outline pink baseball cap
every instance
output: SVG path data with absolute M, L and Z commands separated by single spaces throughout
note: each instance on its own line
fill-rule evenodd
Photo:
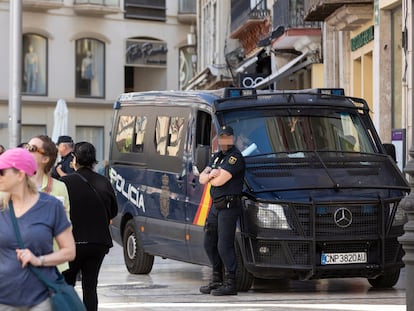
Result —
M 33 176 L 36 172 L 37 168 L 37 164 L 34 158 L 29 151 L 23 148 L 10 148 L 0 155 L 0 169 L 14 168 L 18 170 L 24 171 L 27 176 Z

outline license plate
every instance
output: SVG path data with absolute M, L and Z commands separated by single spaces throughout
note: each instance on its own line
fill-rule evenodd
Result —
M 347 264 L 362 263 L 366 263 L 367 261 L 367 253 L 365 252 L 354 252 L 350 253 L 322 253 L 321 258 L 321 265 L 340 264 Z

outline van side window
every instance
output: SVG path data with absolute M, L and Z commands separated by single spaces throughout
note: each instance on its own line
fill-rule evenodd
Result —
M 196 138 L 196 146 L 202 145 L 206 146 L 207 145 L 209 146 L 211 142 L 211 122 L 212 122 L 210 114 L 207 113 L 202 111 L 198 111 L 197 114 Z
M 132 116 L 129 115 L 125 116 L 120 116 L 118 123 L 117 132 L 115 138 L 115 142 L 119 152 L 124 153 L 137 152 L 142 153 L 144 146 L 144 139 L 147 122 L 147 117 L 143 116 Z
M 154 141 L 157 153 L 161 155 L 176 156 L 178 155 L 181 142 L 183 138 L 184 117 L 157 116 L 156 122 L 155 135 Z
M 143 152 L 144 150 L 144 140 L 147 123 L 147 117 L 145 116 L 137 116 L 136 118 L 133 145 L 133 152 Z

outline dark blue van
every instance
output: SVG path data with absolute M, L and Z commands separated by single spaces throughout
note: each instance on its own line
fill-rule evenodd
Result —
M 310 279 L 348 277 L 366 277 L 373 287 L 392 287 L 398 281 L 402 260 L 403 250 L 397 239 L 402 233 L 406 217 L 397 205 L 410 189 L 391 156 L 392 145 L 382 144 L 370 118 L 368 105 L 363 99 L 344 97 L 341 90 L 313 90 L 257 93 L 253 90 L 228 89 L 209 92 L 182 92 L 178 91 L 131 93 L 121 95 L 115 104 L 114 124 L 112 132 L 109 176 L 115 189 L 119 205 L 119 213 L 111 225 L 114 240 L 123 246 L 125 263 L 130 273 L 145 274 L 152 270 L 154 256 L 204 265 L 210 265 L 203 248 L 204 225 L 211 203 L 208 185 L 199 185 L 198 172 L 203 170 L 212 152 L 217 150 L 217 129 L 224 124 L 232 126 L 235 132 L 236 143 L 246 159 L 246 172 L 243 196 L 243 212 L 237 232 L 238 278 L 238 290 L 249 290 L 255 278 L 276 279 L 284 278 L 305 280 Z

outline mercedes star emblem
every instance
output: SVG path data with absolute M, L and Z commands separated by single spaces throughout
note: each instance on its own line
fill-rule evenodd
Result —
M 350 226 L 352 223 L 352 214 L 350 210 L 346 208 L 342 207 L 342 208 L 337 209 L 334 214 L 334 221 L 337 226 L 341 228 L 345 228 Z

